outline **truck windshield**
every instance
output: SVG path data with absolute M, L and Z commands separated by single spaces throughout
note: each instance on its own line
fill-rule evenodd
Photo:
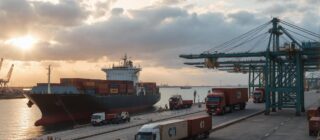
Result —
M 254 97 L 259 98 L 261 95 L 261 93 L 259 92 L 255 92 L 254 95 Z
M 153 140 L 153 136 L 151 132 L 145 133 L 147 132 L 141 133 L 143 132 L 139 132 L 136 136 L 136 140 Z
M 100 116 L 98 115 L 94 115 L 93 114 L 92 119 L 100 119 Z
M 219 102 L 220 101 L 220 97 L 209 97 L 208 96 L 207 101 L 212 102 Z

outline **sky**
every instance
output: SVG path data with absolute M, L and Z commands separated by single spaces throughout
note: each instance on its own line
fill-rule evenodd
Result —
M 143 67 L 140 76 L 140 81 L 151 81 L 159 84 L 180 85 L 230 85 L 247 84 L 248 74 L 232 74 L 210 69 L 198 69 L 190 66 L 182 65 L 186 60 L 179 58 L 180 54 L 202 53 L 219 44 L 229 40 L 276 17 L 320 34 L 320 0 L 190 0 L 80 0 L 0 0 L 0 57 L 5 59 L 0 74 L 1 79 L 5 77 L 11 64 L 15 64 L 10 86 L 32 86 L 38 83 L 47 81 L 47 66 L 52 64 L 52 82 L 59 82 L 59 78 L 68 77 L 93 78 L 104 79 L 105 75 L 100 68 L 109 67 L 118 63 L 125 53 L 132 59 L 135 64 Z

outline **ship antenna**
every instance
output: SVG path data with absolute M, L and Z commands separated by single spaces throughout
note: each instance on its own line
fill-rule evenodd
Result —
M 127 54 L 125 53 L 123 60 L 123 66 L 127 66 Z
M 49 65 L 48 68 L 48 92 L 47 90 L 48 94 L 51 94 L 51 83 L 50 85 L 51 80 L 50 82 L 51 76 L 51 65 Z

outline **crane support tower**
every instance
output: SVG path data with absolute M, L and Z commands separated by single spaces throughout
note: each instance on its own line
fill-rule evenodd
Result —
M 249 94 L 257 87 L 262 87 L 266 89 L 265 115 L 269 115 L 272 112 L 286 108 L 294 108 L 297 116 L 300 116 L 301 112 L 305 112 L 304 95 L 304 84 L 306 72 L 312 72 L 320 70 L 320 35 L 285 21 L 274 17 L 272 20 L 233 39 L 200 54 L 184 54 L 180 55 L 181 58 L 203 60 L 198 62 L 187 62 L 184 64 L 194 66 L 200 68 L 210 68 L 235 73 L 243 73 L 248 74 L 249 78 L 248 84 Z

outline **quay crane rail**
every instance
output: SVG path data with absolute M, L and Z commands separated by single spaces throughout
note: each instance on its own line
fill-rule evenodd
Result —
M 266 92 L 265 115 L 269 115 L 271 111 L 275 113 L 276 109 L 280 110 L 284 108 L 294 108 L 296 111 L 296 115 L 298 116 L 305 111 L 304 98 L 304 83 L 305 73 L 317 71 L 320 69 L 320 35 L 277 18 L 273 18 L 272 20 L 233 39 L 200 54 L 184 54 L 180 55 L 180 58 L 202 60 L 197 62 L 186 62 L 184 64 L 202 68 L 216 69 L 234 73 L 248 73 L 249 79 L 249 94 L 253 91 L 255 87 L 264 87 Z

